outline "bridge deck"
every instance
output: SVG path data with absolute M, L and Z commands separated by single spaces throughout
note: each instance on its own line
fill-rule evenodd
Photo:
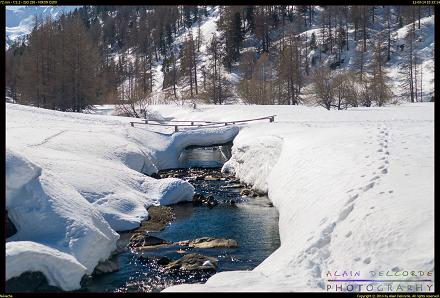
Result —
M 179 128 L 193 129 L 202 128 L 200 127 L 206 128 L 210 128 L 238 124 L 256 121 L 264 120 L 268 119 L 270 123 L 274 121 L 276 115 L 272 115 L 264 117 L 251 119 L 230 121 L 224 122 L 213 121 L 197 120 L 167 120 L 145 119 L 139 119 L 144 122 L 131 121 L 130 124 L 133 128 L 135 124 L 151 125 L 154 126 L 170 127 L 174 127 L 174 132 L 179 131 Z

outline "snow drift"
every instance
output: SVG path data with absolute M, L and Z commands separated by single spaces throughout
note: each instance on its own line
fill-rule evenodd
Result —
M 152 205 L 165 205 L 192 200 L 194 189 L 188 182 L 174 178 L 157 180 L 146 175 L 168 167 L 178 167 L 178 157 L 185 146 L 230 142 L 238 132 L 238 127 L 232 127 L 182 132 L 169 136 L 129 125 L 130 118 L 59 112 L 11 104 L 7 104 L 6 141 L 7 146 L 6 165 L 6 207 L 10 218 L 19 232 L 7 239 L 7 278 L 15 277 L 26 271 L 37 270 L 46 275 L 50 284 L 68 290 L 79 288 L 82 275 L 92 273 L 98 262 L 106 259 L 114 249 L 119 235 L 115 232 L 137 228 L 142 221 L 148 218 L 147 208 Z M 57 273 L 63 270 L 68 270 L 62 274 Z
M 285 107 L 277 106 L 224 106 L 220 107 L 202 106 L 196 111 L 186 113 L 164 106 L 154 108 L 164 116 L 190 120 L 202 117 L 219 121 L 230 121 L 238 118 L 262 117 L 268 113 L 277 115 L 275 123 L 256 123 L 243 128 L 234 140 L 231 158 L 222 169 L 233 172 L 243 181 L 253 184 L 256 189 L 267 190 L 270 199 L 279 212 L 279 228 L 282 246 L 252 271 L 221 272 L 213 276 L 204 284 L 178 285 L 164 291 L 327 291 L 328 282 L 326 276 L 328 272 L 351 270 L 361 272 L 361 278 L 371 278 L 369 271 L 387 271 L 398 272 L 404 270 L 434 271 L 434 216 L 433 212 L 434 196 L 434 151 L 433 140 L 434 124 L 433 103 L 421 103 L 379 108 L 355 108 L 344 111 L 327 111 L 323 109 L 300 106 Z

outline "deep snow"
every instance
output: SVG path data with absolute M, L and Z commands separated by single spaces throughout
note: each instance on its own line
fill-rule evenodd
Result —
M 151 174 L 161 169 L 179 167 L 178 155 L 186 146 L 229 142 L 238 132 L 238 127 L 224 127 L 207 130 L 184 131 L 171 135 L 151 132 L 143 128 L 131 127 L 128 122 L 131 118 L 59 112 L 7 103 L 6 108 L 6 142 L 7 146 L 6 165 L 6 204 L 8 215 L 18 230 L 17 234 L 9 238 L 6 253 L 6 278 L 17 276 L 27 270 L 39 270 L 46 274 L 50 284 L 68 290 L 78 288 L 83 272 L 90 274 L 100 260 L 105 260 L 115 248 L 115 243 L 119 236 L 115 231 L 129 230 L 138 227 L 141 221 L 148 218 L 147 208 L 151 205 L 164 205 L 193 200 L 194 188 L 188 182 L 174 178 L 157 180 L 143 174 Z M 55 274 L 61 270 L 66 270 L 65 274 Z M 66 264 L 65 269 L 59 268 L 62 264 Z
M 178 166 L 178 154 L 186 146 L 225 142 L 234 138 L 231 160 L 222 169 L 234 172 L 242 180 L 258 189 L 266 191 L 279 212 L 281 247 L 252 271 L 222 272 L 211 277 L 205 284 L 183 285 L 169 288 L 164 291 L 326 291 L 326 272 L 338 270 L 361 271 L 363 278 L 372 270 L 415 270 L 434 271 L 433 216 L 434 192 L 433 149 L 434 103 L 419 103 L 375 108 L 355 108 L 344 111 L 330 111 L 317 107 L 293 106 L 246 106 L 242 105 L 185 107 L 171 105 L 150 107 L 150 114 L 167 119 L 232 121 L 276 114 L 275 123 L 262 121 L 240 126 L 227 126 L 211 130 L 185 131 L 173 134 L 151 132 L 143 127 L 129 127 L 130 118 L 57 112 L 7 103 L 7 210 L 19 230 L 7 243 L 7 277 L 16 276 L 27 270 L 58 272 L 63 263 L 69 278 L 55 273 L 48 276 L 50 283 L 68 290 L 77 287 L 83 272 L 91 272 L 99 259 L 107 258 L 118 235 L 113 231 L 136 227 L 147 215 L 146 207 L 152 204 L 163 204 L 192 199 L 193 188 L 179 179 L 154 180 L 140 173 L 152 173 L 160 169 Z M 86 254 L 90 249 L 89 240 L 93 245 L 93 257 Z
M 224 165 L 224 170 L 234 171 L 240 179 L 262 190 L 268 190 L 269 197 L 280 213 L 279 226 L 282 246 L 253 271 L 225 272 L 214 275 L 205 284 L 182 285 L 169 288 L 164 291 L 326 291 L 326 272 L 347 270 L 361 271 L 361 278 L 370 278 L 369 271 L 390 270 L 417 270 L 434 271 L 434 216 L 433 212 L 434 196 L 434 148 L 433 144 L 434 118 L 434 105 L 430 103 L 375 108 L 355 108 L 344 111 L 327 111 L 323 109 L 300 106 L 201 106 L 197 111 L 172 109 L 166 106 L 154 107 L 155 112 L 178 119 L 211 119 L 227 121 L 276 114 L 276 122 L 255 124 L 242 129 L 234 141 L 231 160 Z

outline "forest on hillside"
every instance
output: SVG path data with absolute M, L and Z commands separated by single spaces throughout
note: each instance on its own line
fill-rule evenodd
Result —
M 360 106 L 381 106 L 393 100 L 393 94 L 387 69 L 394 56 L 399 56 L 398 70 L 405 77 L 400 87 L 406 90 L 406 100 L 411 102 L 422 101 L 424 73 L 417 45 L 421 40 L 421 19 L 433 15 L 434 11 L 432 6 L 287 6 L 283 5 L 265 6 L 219 6 L 216 22 L 216 32 L 207 38 L 202 33 L 201 26 L 209 17 L 214 7 L 202 6 L 147 6 L 85 6 L 68 13 L 55 20 L 50 17 L 35 16 L 35 27 L 26 39 L 15 41 L 6 51 L 6 81 L 7 95 L 19 103 L 56 110 L 81 112 L 99 104 L 119 104 L 124 114 L 141 118 L 140 111 L 147 108 L 155 94 L 154 85 L 159 83 L 166 102 L 199 102 L 223 104 L 237 97 L 246 104 L 280 104 L 291 105 L 312 103 L 328 108 L 343 109 Z M 410 24 L 401 45 L 396 42 L 393 32 Z M 353 62 L 347 67 L 347 53 L 351 53 Z M 231 80 L 230 73 L 238 73 L 238 80 Z M 161 76 L 155 69 L 159 65 Z

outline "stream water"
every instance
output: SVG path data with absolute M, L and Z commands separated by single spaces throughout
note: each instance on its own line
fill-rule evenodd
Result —
M 219 204 L 211 208 L 205 205 L 196 206 L 191 202 L 178 204 L 171 206 L 176 218 L 163 230 L 159 232 L 153 232 L 149 234 L 171 242 L 187 240 L 208 236 L 210 237 L 234 239 L 238 241 L 239 246 L 235 248 L 186 249 L 176 246 L 169 246 L 145 250 L 136 252 L 128 250 L 119 254 L 114 257 L 119 265 L 119 271 L 94 276 L 83 290 L 93 292 L 155 292 L 176 284 L 205 282 L 214 272 L 197 271 L 170 273 L 157 263 L 158 259 L 165 256 L 173 260 L 178 259 L 187 253 L 196 253 L 217 258 L 218 262 L 217 272 L 232 270 L 252 270 L 280 246 L 278 230 L 278 214 L 266 196 L 248 197 L 240 195 L 241 187 L 230 187 L 238 181 L 231 181 L 231 177 L 223 175 L 219 168 L 199 169 L 185 168 L 158 172 L 161 177 L 173 176 L 189 181 L 195 188 L 195 192 L 206 196 L 211 195 L 217 200 Z M 181 157 L 181 164 L 211 167 L 222 165 L 228 157 L 228 148 L 215 148 L 196 148 L 183 153 Z M 219 179 L 195 179 L 194 173 L 217 177 Z M 122 233 L 120 242 L 127 242 L 132 233 Z M 230 200 L 234 200 L 235 204 L 230 204 Z

